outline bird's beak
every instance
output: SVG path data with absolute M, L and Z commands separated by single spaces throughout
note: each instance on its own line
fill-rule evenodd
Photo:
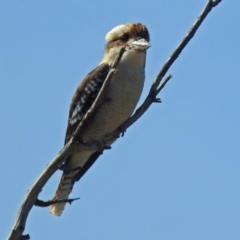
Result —
M 142 38 L 138 40 L 136 40 L 134 41 L 129 44 L 132 49 L 139 50 L 141 51 L 142 49 L 142 51 L 147 49 L 152 46 L 150 44 L 150 43 L 144 39 Z

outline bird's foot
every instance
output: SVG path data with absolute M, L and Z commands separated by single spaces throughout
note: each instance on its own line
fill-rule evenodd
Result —
M 120 133 L 121 132 L 120 136 L 123 137 L 126 131 L 126 127 L 125 129 L 123 125 L 122 124 L 119 128 Z

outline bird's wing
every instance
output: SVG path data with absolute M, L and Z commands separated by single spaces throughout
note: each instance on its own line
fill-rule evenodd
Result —
M 97 97 L 100 90 L 108 74 L 110 67 L 107 63 L 102 63 L 88 74 L 79 85 L 72 99 L 70 106 L 68 124 L 65 139 L 65 144 L 70 140 L 76 129 L 87 112 L 91 107 L 93 103 Z M 101 154 L 101 152 L 94 152 L 89 158 L 82 168 L 79 169 L 75 176 L 75 181 L 78 181 L 87 171 L 93 164 Z M 71 157 L 71 155 L 66 161 L 64 165 L 67 169 L 68 166 L 68 162 Z
M 99 92 L 102 87 L 110 68 L 108 64 L 101 64 L 87 75 L 82 82 L 81 82 L 74 95 L 70 106 L 68 124 L 65 140 L 65 144 L 70 140 L 79 124 L 80 124 L 85 115 L 91 107 L 97 97 Z M 83 152 L 80 158 L 84 162 L 82 166 L 78 169 L 79 165 L 71 161 L 74 157 L 74 153 L 67 159 L 63 165 L 63 173 L 59 184 L 53 200 L 62 199 L 66 199 L 70 193 L 75 182 L 79 180 L 93 164 L 102 152 L 93 152 L 86 156 Z M 62 212 L 66 203 L 60 203 L 51 205 L 50 212 L 55 215 L 61 215 Z M 73 168 L 77 168 L 74 172 L 72 168 Z
M 87 112 L 91 107 L 97 96 L 108 74 L 110 67 L 107 63 L 102 63 L 88 74 L 83 80 L 78 87 L 74 95 L 70 106 L 68 124 L 65 139 L 65 144 L 69 141 L 79 124 Z

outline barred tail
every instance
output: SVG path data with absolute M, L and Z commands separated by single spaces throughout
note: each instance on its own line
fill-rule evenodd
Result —
M 59 200 L 68 199 L 74 185 L 73 174 L 69 173 L 68 174 L 64 173 L 62 176 L 59 184 L 55 195 L 53 199 L 54 200 Z M 62 213 L 66 204 L 65 202 L 63 203 L 52 204 L 50 207 L 50 213 L 57 216 L 60 216 Z
M 75 181 L 75 176 L 77 172 L 78 171 L 72 171 L 67 173 L 65 171 L 62 176 L 53 200 L 64 200 L 68 199 L 74 185 Z M 77 167 L 81 167 L 81 169 L 84 165 L 89 159 L 93 152 L 89 151 L 84 151 L 80 152 L 77 152 L 72 154 L 68 162 L 67 168 L 72 169 L 73 169 Z M 52 204 L 50 207 L 50 213 L 59 217 L 62 213 L 66 204 L 67 203 L 58 203 L 56 204 Z

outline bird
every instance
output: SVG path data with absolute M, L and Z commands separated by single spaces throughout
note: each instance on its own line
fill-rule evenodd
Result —
M 145 73 L 146 51 L 150 46 L 150 36 L 147 27 L 141 23 L 126 23 L 115 27 L 106 34 L 106 43 L 103 57 L 99 65 L 88 74 L 79 85 L 72 99 L 70 106 L 68 122 L 65 139 L 65 145 L 72 137 L 74 132 L 83 119 L 88 110 L 92 107 L 93 103 L 97 98 L 99 92 L 104 86 L 103 84 L 110 70 L 120 51 L 123 46 L 125 50 L 117 66 L 114 74 L 105 88 L 103 94 L 98 100 L 98 108 L 94 115 L 78 137 L 85 142 L 97 141 L 101 142 L 109 134 L 120 127 L 122 123 L 126 121 L 132 114 L 139 100 L 143 89 L 145 78 Z M 86 149 L 74 151 L 69 158 L 65 161 L 62 176 L 56 192 L 53 201 L 63 200 L 68 198 L 76 181 L 80 180 L 102 153 L 100 150 Z M 52 204 L 50 207 L 50 213 L 59 217 L 65 208 L 66 202 Z M 109 147 L 117 139 L 113 139 L 103 143 Z

